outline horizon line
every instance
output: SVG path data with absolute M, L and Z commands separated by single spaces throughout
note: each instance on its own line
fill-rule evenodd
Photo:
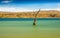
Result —
M 38 10 L 34 9 L 36 10 L 19 10 L 21 11 L 17 10 L 16 11 L 14 10 L 15 11 L 7 10 L 0 10 L 0 12 L 29 12 L 38 11 L 39 9 Z M 41 12 L 42 11 L 60 11 L 60 9 L 40 9 Z

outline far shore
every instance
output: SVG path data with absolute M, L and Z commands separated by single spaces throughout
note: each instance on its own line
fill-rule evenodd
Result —
M 0 12 L 0 18 L 35 18 L 35 14 L 33 14 L 37 12 L 14 12 L 16 13 L 10 12 Z M 37 14 L 37 18 L 60 18 L 60 11 L 56 11 L 52 10 L 53 11 L 40 11 L 38 15 Z

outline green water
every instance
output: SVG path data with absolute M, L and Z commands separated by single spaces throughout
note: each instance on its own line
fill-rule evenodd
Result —
M 60 38 L 60 20 L 39 20 L 38 22 L 37 20 L 37 25 L 35 26 L 31 25 L 33 24 L 33 21 L 0 21 L 0 38 Z

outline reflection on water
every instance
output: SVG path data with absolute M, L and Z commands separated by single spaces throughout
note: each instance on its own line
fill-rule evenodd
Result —
M 44 20 L 46 21 L 40 20 L 42 21 L 37 21 L 37 25 L 35 26 L 32 25 L 32 22 L 34 21 L 0 21 L 0 38 L 60 38 L 60 20 L 53 20 L 55 21 L 49 20 Z

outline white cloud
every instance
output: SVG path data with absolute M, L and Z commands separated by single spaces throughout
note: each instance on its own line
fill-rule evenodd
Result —
M 26 12 L 33 11 L 37 11 L 39 9 L 27 9 L 21 8 L 9 7 L 11 8 L 7 7 L 0 7 L 0 11 L 7 12 Z M 60 11 L 60 9 L 54 8 L 56 9 L 41 9 L 41 11 L 45 11 L 54 10 Z
M 9 7 L 0 7 L 0 11 L 9 12 L 24 12 L 33 11 L 33 9 L 29 9 L 21 8 Z M 35 10 L 34 9 L 34 11 L 35 11 Z
M 41 9 L 42 11 L 46 11 L 53 10 L 60 11 L 60 9 L 56 8 L 52 9 Z
M 20 7 L 22 6 L 17 7 L 19 6 L 15 7 L 11 5 L 12 6 L 0 6 L 0 11 L 11 12 L 25 12 L 32 11 L 36 11 L 40 8 L 42 8 L 40 9 L 44 11 L 55 10 L 60 11 L 60 3 L 55 3 L 57 4 L 44 4 L 41 6 L 37 5 L 36 7 L 35 5 L 29 6 L 24 6 Z M 35 6 L 35 7 L 34 8 L 34 6 Z
M 1 3 L 9 3 L 13 1 L 4 0 L 6 1 L 2 1 Z

